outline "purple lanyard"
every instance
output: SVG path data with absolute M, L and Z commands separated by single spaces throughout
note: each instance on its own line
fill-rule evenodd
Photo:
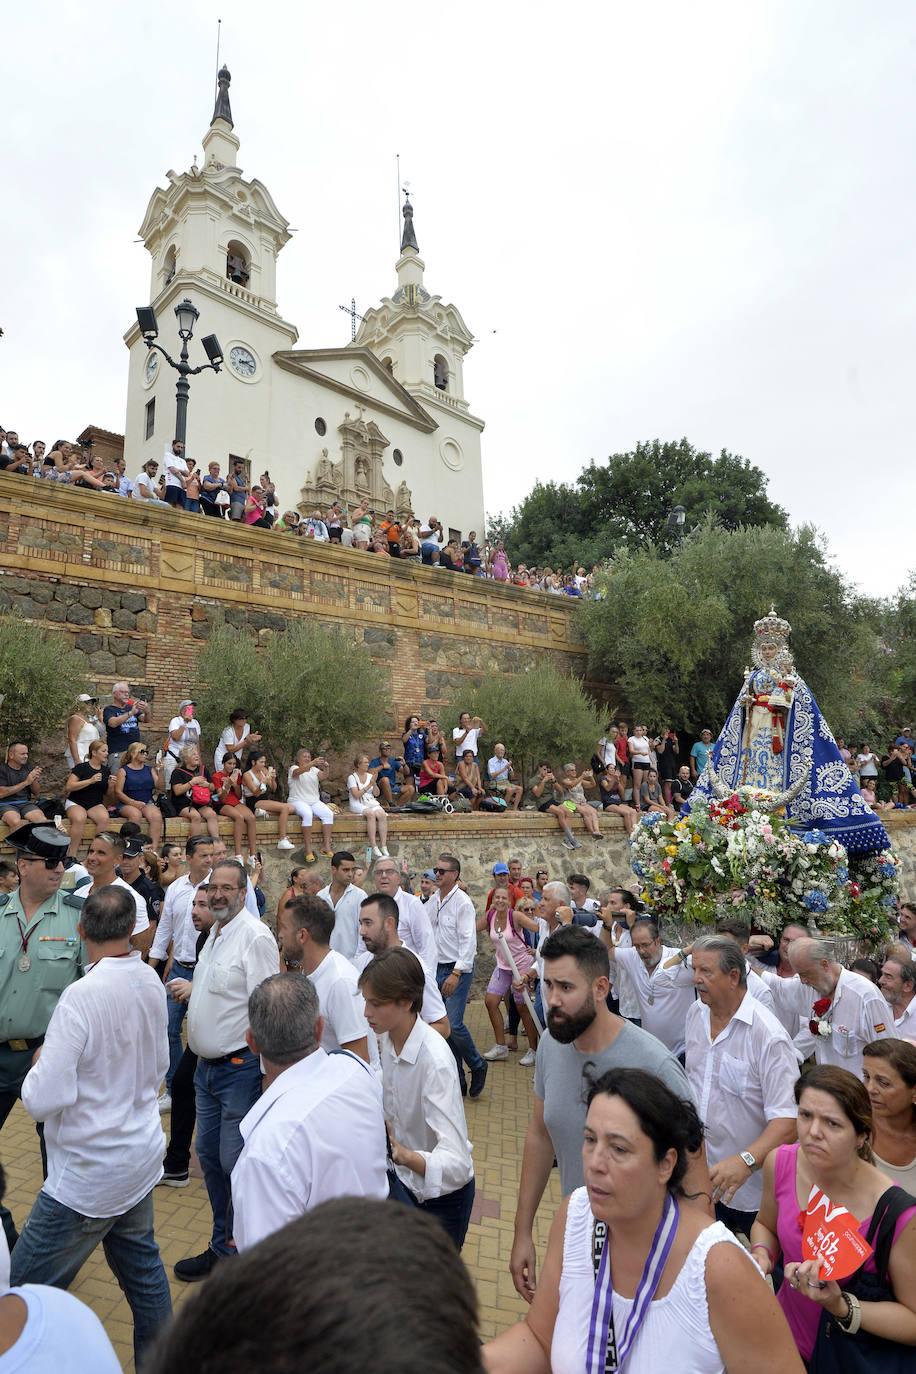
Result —
M 622 1366 L 644 1322 L 667 1261 L 677 1230 L 679 1218 L 678 1204 L 669 1192 L 620 1341 L 616 1341 L 613 1322 L 613 1287 L 606 1224 L 597 1220 L 594 1233 L 594 1259 L 596 1278 L 589 1329 L 585 1374 L 611 1374 Z

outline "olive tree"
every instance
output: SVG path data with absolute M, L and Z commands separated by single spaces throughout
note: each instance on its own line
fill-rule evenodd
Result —
M 4 697 L 0 713 L 1 733 L 5 744 L 14 738 L 34 747 L 54 731 L 62 729 L 75 704 L 77 695 L 86 690 L 87 682 L 84 660 L 71 646 L 65 634 L 27 621 L 16 613 L 0 615 L 0 693 Z

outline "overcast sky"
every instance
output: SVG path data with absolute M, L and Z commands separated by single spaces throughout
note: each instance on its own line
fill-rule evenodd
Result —
M 587 463 L 655 437 L 741 454 L 765 470 L 771 498 L 824 532 L 833 560 L 865 593 L 890 596 L 916 565 L 906 533 L 914 506 L 914 84 L 916 9 L 910 0 L 725 3 L 466 0 L 460 5 L 249 3 L 96 3 L 90 8 L 35 2 L 5 16 L 6 97 L 0 139 L 5 190 L 0 326 L 0 421 L 28 440 L 76 433 L 88 423 L 123 432 L 128 360 L 122 336 L 149 295 L 149 254 L 134 241 L 153 187 L 190 165 L 211 118 L 218 15 L 244 174 L 263 180 L 296 233 L 278 260 L 278 304 L 306 347 L 344 345 L 350 333 L 340 302 L 366 307 L 394 289 L 399 229 L 395 156 L 410 184 L 428 289 L 455 303 L 479 341 L 465 363 L 466 398 L 483 419 L 485 501 L 491 514 L 519 502 L 535 479 L 571 480 Z

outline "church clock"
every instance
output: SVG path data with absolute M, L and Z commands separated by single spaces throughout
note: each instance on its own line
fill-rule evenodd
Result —
M 256 361 L 252 353 L 246 348 L 242 346 L 235 346 L 230 349 L 229 361 L 232 367 L 239 376 L 248 379 L 253 377 L 257 369 Z

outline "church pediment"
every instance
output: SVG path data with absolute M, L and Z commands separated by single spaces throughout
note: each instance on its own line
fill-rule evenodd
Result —
M 288 223 L 281 214 L 266 188 L 258 179 L 247 183 L 233 169 L 229 169 L 217 180 L 205 170 L 195 169 L 178 175 L 172 170 L 167 174 L 170 185 L 167 190 L 157 187 L 150 200 L 139 233 L 149 247 L 156 235 L 165 232 L 178 221 L 187 202 L 206 200 L 217 203 L 225 216 L 235 220 L 241 225 L 256 223 L 268 226 L 276 236 L 278 249 L 290 240 Z
M 273 354 L 273 360 L 285 370 L 304 376 L 383 413 L 397 418 L 425 432 L 431 432 L 437 428 L 437 421 L 396 380 L 370 349 L 348 347 L 336 349 L 313 349 L 284 351 Z

